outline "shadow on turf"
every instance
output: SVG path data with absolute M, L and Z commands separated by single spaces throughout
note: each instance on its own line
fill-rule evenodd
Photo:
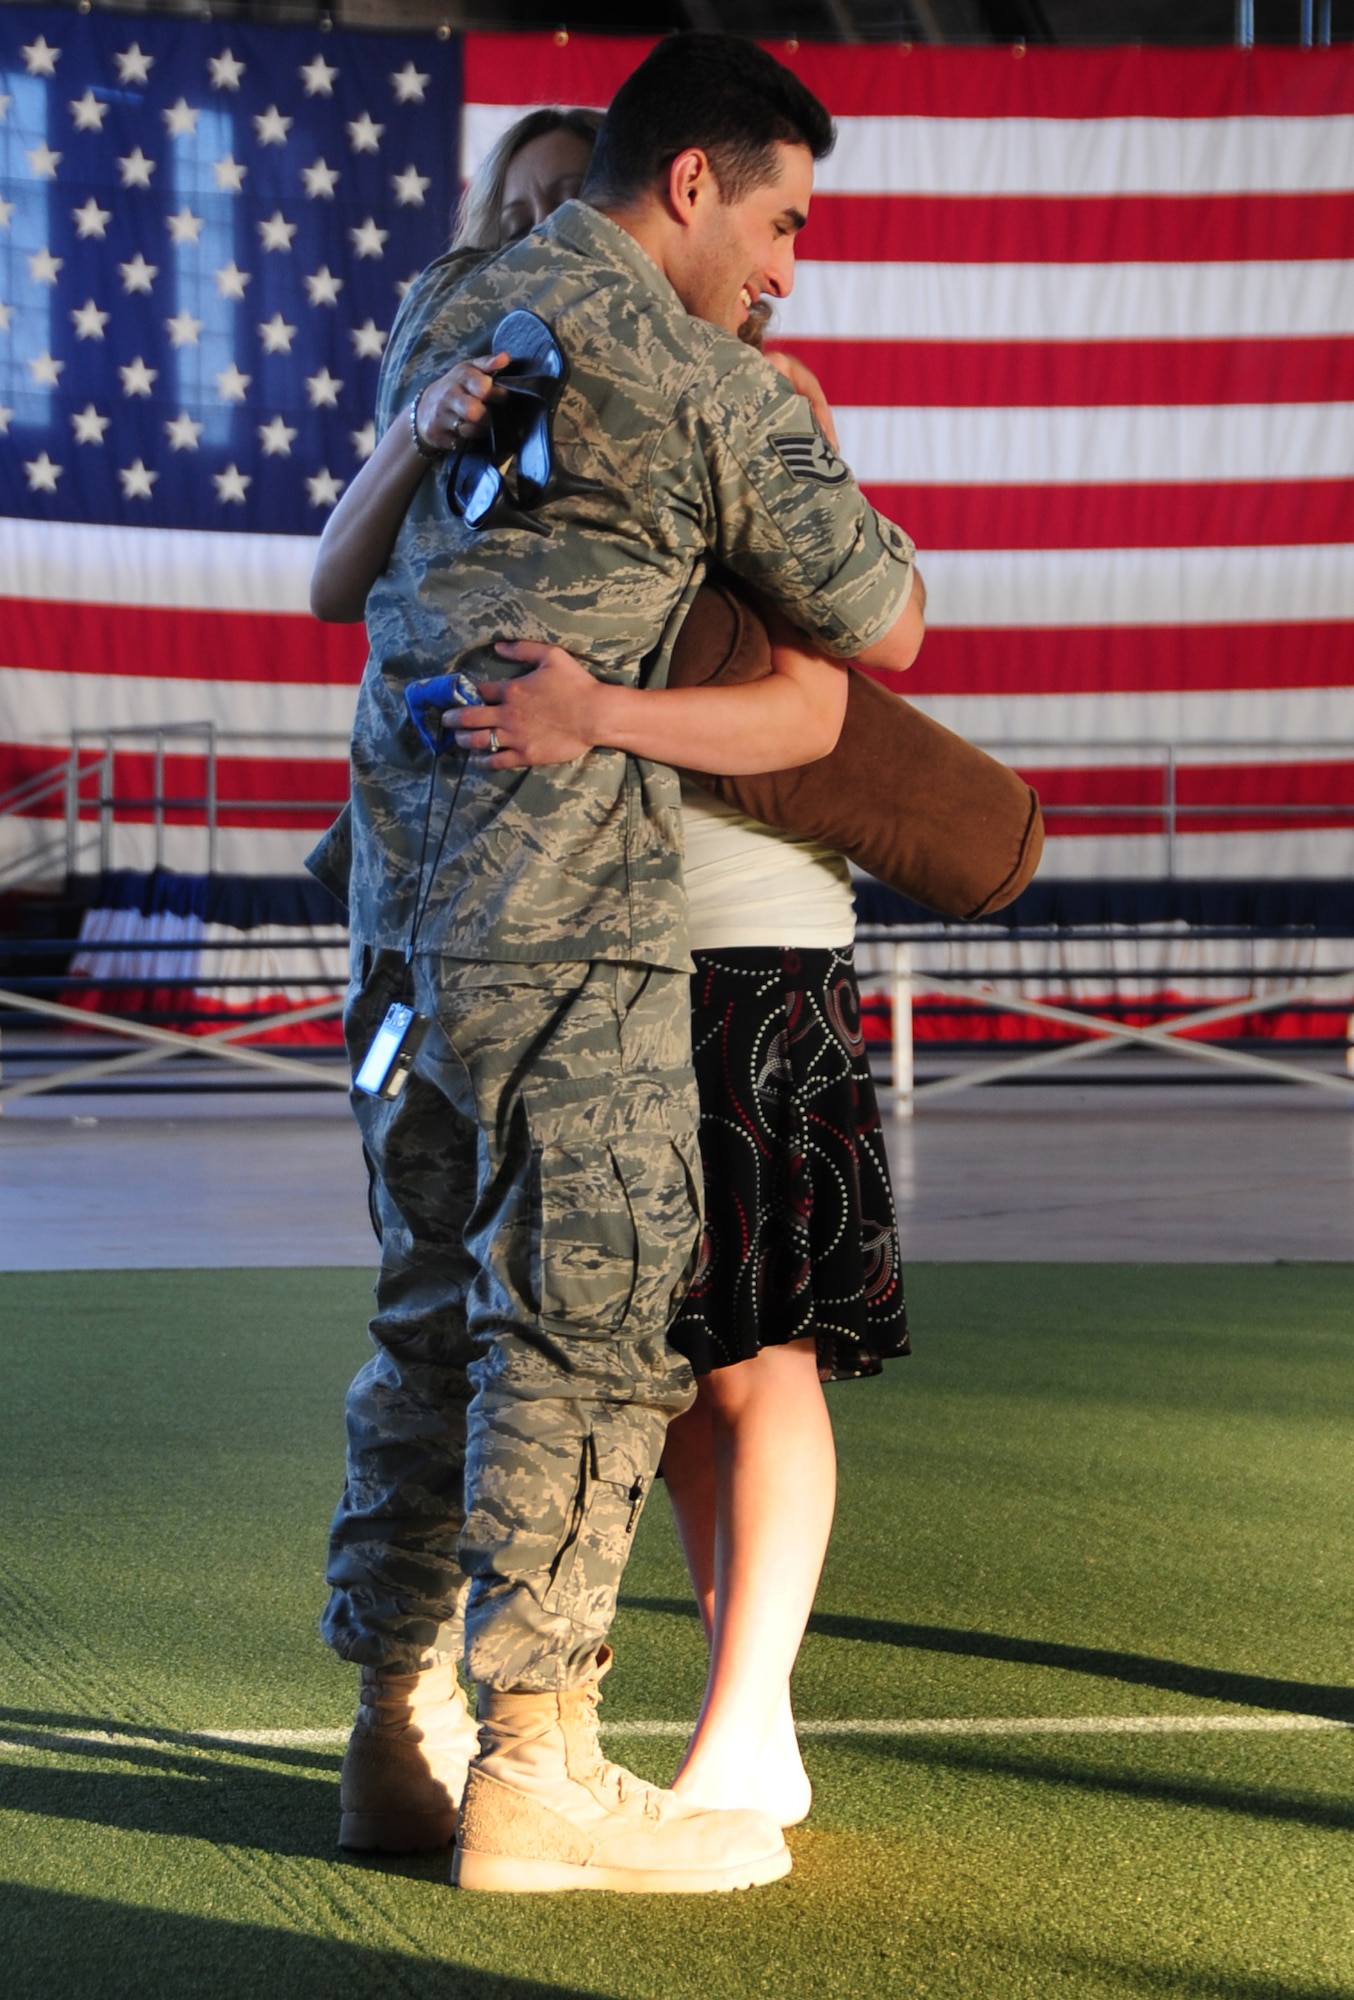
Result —
M 1049 1967 L 1084 1990 L 1093 1983 L 1096 1992 L 1137 1993 L 1153 1996 L 1174 1996 L 1174 2000 L 1348 2000 L 1349 1988 L 1306 1982 L 1299 1984 L 1283 1978 L 1231 1974 L 1209 1967 L 1201 1970 L 1187 1964 L 1117 1959 L 1091 1952 L 1077 1953 L 1060 1950 L 1027 1962 L 1037 1969 Z
M 63 1765 L 8 1763 L 4 1775 L 5 1804 L 11 1810 L 169 1836 L 201 1838 L 283 1854 L 338 1860 L 335 1839 L 336 1791 L 340 1753 L 295 1746 L 227 1745 L 162 1729 L 72 1713 L 0 1708 L 0 1730 L 7 1741 L 23 1748 L 62 1756 Z M 87 1769 L 69 1762 L 76 1758 L 87 1760 Z
M 1284 1680 L 1139 1655 L 984 1632 L 878 1620 L 842 1614 L 814 1613 L 808 1623 L 809 1634 L 1051 1668 L 1213 1700 L 1283 1712 L 1354 1722 L 1354 1688 Z M 686 1599 L 622 1597 L 623 1608 L 696 1618 L 696 1606 Z
M 297 1744 L 267 1745 L 227 1740 L 208 1732 L 179 1731 L 160 1726 L 66 1711 L 24 1709 L 0 1706 L 0 1725 L 10 1741 L 21 1742 L 27 1747 L 130 1756 L 148 1743 L 167 1751 L 201 1749 L 223 1754 L 326 1771 L 337 1771 L 341 1751 Z
M 1354 1802 L 1285 1793 L 1195 1779 L 1123 1772 L 1099 1765 L 1079 1764 L 1044 1753 L 992 1749 L 989 1738 L 959 1746 L 952 1739 L 908 1738 L 852 1738 L 852 1751 L 905 1763 L 941 1766 L 1102 1795 L 1113 1794 L 1135 1801 L 1187 1806 L 1258 1820 L 1308 1826 L 1324 1830 L 1354 1830 Z
M 378 1951 L 338 1940 L 159 1910 L 132 1908 L 96 1898 L 6 1885 L 6 2000 L 51 2000 L 51 1995 L 98 1995 L 100 2000 L 177 2000 L 240 2000 L 241 1994 L 282 1993 L 290 2000 L 333 2000 L 333 1994 L 387 2000 L 603 2000 L 595 1991 L 500 1975 L 448 1961 Z

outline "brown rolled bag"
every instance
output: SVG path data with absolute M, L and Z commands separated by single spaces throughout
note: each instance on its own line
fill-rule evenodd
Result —
M 852 665 L 843 731 L 832 753 L 812 763 L 776 773 L 728 777 L 689 773 L 695 782 L 734 808 L 768 825 L 839 850 L 872 876 L 944 916 L 971 919 L 999 910 L 1014 899 L 1033 877 L 1043 851 L 1043 825 L 1038 795 L 1017 773 L 938 723 Z M 735 684 L 760 679 L 771 672 L 771 647 L 765 624 L 748 604 L 720 584 L 701 587 L 676 640 L 667 685 Z

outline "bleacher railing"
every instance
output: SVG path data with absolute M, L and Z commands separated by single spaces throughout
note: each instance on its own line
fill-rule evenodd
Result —
M 1183 841 L 1199 831 L 1224 834 L 1256 825 L 1278 831 L 1354 832 L 1354 742 L 1335 739 L 1289 741 L 1143 738 L 1076 738 L 1011 738 L 981 746 L 1030 777 L 1040 789 L 1046 833 L 1051 838 L 1080 834 L 1089 822 L 1108 823 L 1114 832 L 1150 836 L 1158 843 L 1158 867 L 1133 872 L 1172 880 L 1198 871 L 1181 867 Z M 1101 793 L 1076 800 L 1058 797 L 1062 775 Z M 1285 798 L 1285 791 L 1310 794 Z M 1124 796 L 1129 788 L 1145 795 Z
M 1248 991 L 1211 1007 L 1187 1009 L 1140 994 L 1127 1004 L 1136 1026 L 1111 1004 L 1084 1008 L 1056 997 L 1067 967 L 1011 966 L 1004 992 L 990 963 L 970 969 L 948 963 L 943 977 L 917 966 L 914 951 L 935 937 L 963 950 L 1012 933 L 938 924 L 933 931 L 862 928 L 861 940 L 885 947 L 889 963 L 882 982 L 891 1005 L 892 1103 L 904 1116 L 921 1099 L 1135 1045 L 1348 1093 L 1348 1081 L 1325 1070 L 1200 1039 L 1201 1034 L 1280 1007 L 1299 1014 L 1338 1006 L 1354 974 L 1354 940 L 1349 963 L 1300 975 L 1296 966 L 1190 966 L 1189 982 L 1243 978 Z M 0 991 L 8 1054 L 16 1056 L 15 1027 L 30 1034 L 27 1073 L 0 1084 L 0 1099 L 153 1069 L 168 1058 L 198 1074 L 207 1058 L 325 1088 L 343 1082 L 335 1052 L 250 1048 L 249 1041 L 338 1015 L 342 1003 L 323 979 L 287 977 L 288 988 L 318 987 L 314 999 L 286 1010 L 247 1007 L 251 991 L 277 990 L 277 976 L 218 978 L 209 969 L 218 945 L 194 940 L 202 970 L 186 977 L 184 940 L 98 937 L 100 1011 L 67 1004 L 92 982 L 70 969 L 70 958 L 88 941 L 72 936 L 6 944 L 9 971 Z M 46 769 L 29 775 L 0 798 L 0 815 L 54 819 L 59 800 L 61 834 L 30 849 L 0 888 L 62 870 L 69 882 L 119 865 L 119 828 L 150 825 L 155 866 L 164 866 L 169 828 L 199 828 L 207 874 L 217 872 L 222 824 L 315 825 L 339 810 L 341 797 L 237 797 L 222 788 L 230 754 L 284 746 L 313 764 L 342 759 L 347 739 L 318 735 L 284 737 L 225 731 L 205 721 L 77 733 Z M 1140 796 L 1046 801 L 1049 833 L 1096 818 L 1156 836 L 1162 878 L 1174 878 L 1191 829 L 1255 822 L 1354 831 L 1354 744 L 1024 740 L 991 746 L 1018 768 L 1085 768 L 1104 752 L 1106 771 L 1137 773 Z M 1019 1013 L 1046 1024 L 1056 1045 L 915 1084 L 912 1015 L 919 1001 Z M 1237 774 L 1238 795 L 1191 798 L 1183 778 L 1198 767 Z M 225 1025 L 193 1004 L 196 991 L 238 988 L 241 1016 Z M 1281 797 L 1286 766 L 1329 773 L 1322 797 Z M 45 1065 L 34 1036 L 46 1024 L 55 1031 L 56 1069 Z M 1112 936 L 1081 927 L 1048 934 L 1084 944 Z M 1009 988 L 1041 980 L 1052 996 L 1042 1000 Z M 147 972 L 147 954 L 165 953 L 163 980 Z M 1256 767 L 1266 772 L 1274 797 L 1256 797 Z M 182 784 L 185 755 L 200 769 L 200 783 Z M 138 988 L 143 1005 L 115 1013 L 120 989 L 133 1001 Z M 141 1044 L 129 1053 L 109 1054 L 109 1037 Z M 69 1058 L 75 1028 L 83 1029 L 79 1061 Z M 127 978 L 108 963 L 126 951 Z M 1175 936 L 1195 941 L 1216 934 L 1197 930 Z M 148 783 L 128 780 L 149 763 Z
M 292 760 L 346 766 L 348 737 L 340 734 L 225 730 L 209 719 L 73 732 L 67 745 L 53 748 L 50 763 L 0 795 L 0 818 L 42 823 L 60 819 L 62 832 L 29 840 L 0 868 L 0 889 L 107 870 L 120 865 L 117 831 L 150 825 L 150 864 L 161 869 L 166 863 L 168 829 L 200 829 L 199 872 L 219 873 L 221 827 L 251 822 L 285 830 L 300 824 L 315 824 L 338 813 L 347 793 L 336 783 L 336 796 L 262 796 L 231 791 L 224 779 L 233 757 L 245 760 L 257 771 L 266 757 L 284 782 Z M 149 762 L 149 782 L 138 782 L 135 773 Z M 166 782 L 172 767 L 180 781 Z

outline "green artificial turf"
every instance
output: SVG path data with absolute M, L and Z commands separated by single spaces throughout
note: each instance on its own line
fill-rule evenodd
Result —
M 734 1898 L 472 1898 L 444 1886 L 445 1858 L 364 1866 L 335 1852 L 337 1747 L 213 1747 L 184 1739 L 197 1730 L 342 1728 L 353 1684 L 315 1637 L 325 1529 L 341 1471 L 341 1391 L 364 1352 L 366 1280 L 354 1271 L 271 1271 L 7 1275 L 0 1290 L 0 1987 L 16 2000 L 39 1996 L 479 1997 L 926 1996 L 957 2000 L 1187 1996 L 1201 2000 L 1327 2000 L 1354 1995 L 1354 1735 L 857 1735 L 806 1739 L 818 1799 L 784 1884 Z M 1354 1271 L 1349 1267 L 982 1266 L 912 1272 L 917 1355 L 876 1381 L 831 1390 L 844 1471 L 838 1530 L 796 1683 L 802 1719 L 1283 1714 L 1354 1718 L 1349 1447 L 1354 1385 Z M 626 1584 L 605 1717 L 689 1719 L 700 1695 L 702 1648 L 661 1492 L 646 1514 Z M 648 1737 L 614 1747 L 649 1776 L 669 1775 L 680 1744 Z

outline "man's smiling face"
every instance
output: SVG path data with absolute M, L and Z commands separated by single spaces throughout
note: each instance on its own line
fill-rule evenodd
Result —
M 736 334 L 759 297 L 787 297 L 793 286 L 795 238 L 807 219 L 813 180 L 813 158 L 806 145 L 777 141 L 773 147 L 778 173 L 732 202 L 721 199 L 716 182 L 707 187 L 691 228 L 681 271 L 673 279 L 687 311 Z

